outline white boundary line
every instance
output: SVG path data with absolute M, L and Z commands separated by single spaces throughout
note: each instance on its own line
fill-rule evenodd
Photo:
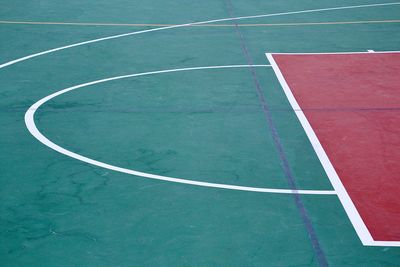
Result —
M 258 15 L 237 17 L 231 18 L 217 19 L 199 22 L 188 23 L 184 24 L 176 25 L 145 30 L 133 32 L 100 38 L 73 44 L 52 49 L 33 54 L 20 58 L 4 63 L 0 65 L 0 69 L 29 59 L 51 53 L 58 51 L 67 49 L 92 43 L 114 39 L 128 36 L 133 35 L 164 30 L 184 27 L 188 26 L 206 24 L 218 22 L 237 20 L 250 19 L 268 17 L 279 16 L 308 13 L 329 11 L 351 9 L 384 6 L 400 5 L 400 2 L 391 2 L 387 3 L 382 3 L 362 5 L 346 6 L 326 8 L 315 9 L 305 10 L 286 12 L 266 14 Z
M 334 195 L 337 193 L 333 190 L 297 190 L 285 189 L 261 188 L 223 184 L 212 183 L 176 178 L 141 172 L 134 170 L 123 168 L 98 161 L 80 155 L 57 145 L 44 136 L 37 128 L 34 121 L 34 115 L 38 108 L 48 101 L 58 96 L 74 90 L 92 85 L 106 82 L 116 80 L 134 77 L 176 72 L 187 71 L 213 69 L 240 68 L 257 67 L 270 67 L 270 65 L 229 65 L 225 66 L 217 66 L 197 67 L 176 69 L 164 70 L 141 73 L 127 75 L 108 78 L 90 82 L 63 89 L 41 99 L 31 106 L 27 111 L 25 115 L 25 122 L 26 126 L 32 135 L 42 143 L 52 149 L 60 153 L 78 160 L 100 167 L 123 173 L 154 179 L 178 183 L 207 187 L 235 190 L 268 193 L 295 194 L 326 195 Z
M 385 51 L 367 50 L 369 51 L 353 52 L 325 52 L 299 53 L 287 53 L 283 52 L 273 53 L 268 53 L 266 54 L 281 55 L 339 55 L 344 54 L 342 55 L 355 54 L 385 54 L 396 53 L 400 53 L 400 51 Z
M 283 54 L 283 53 L 266 53 L 266 56 L 270 63 L 277 77 L 286 96 L 305 131 L 322 165 L 344 208 L 355 230 L 364 246 L 400 246 L 400 241 L 375 241 L 369 231 L 357 210 L 346 190 L 333 166 L 315 133 L 295 98 L 280 69 L 273 57 L 273 54 Z M 352 52 L 350 53 L 325 53 L 328 54 L 371 54 L 367 52 Z M 326 54 L 324 53 L 301 53 L 303 54 Z M 383 52 L 375 52 L 379 54 Z M 300 53 L 292 53 L 296 55 Z M 291 53 L 284 53 L 287 54 Z

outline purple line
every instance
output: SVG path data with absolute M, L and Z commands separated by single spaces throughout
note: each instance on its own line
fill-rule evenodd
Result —
M 247 61 L 256 89 L 263 111 L 265 118 L 267 122 L 276 148 L 288 183 L 291 189 L 296 190 L 297 188 L 294 175 L 284 151 L 280 138 L 275 125 L 273 121 L 271 113 L 264 95 L 254 67 L 253 61 L 246 45 L 245 39 L 236 21 L 234 21 L 235 29 L 240 40 L 240 44 L 244 55 Z M 328 266 L 325 254 L 322 249 L 308 213 L 299 194 L 293 194 L 295 203 L 312 244 L 312 246 L 316 255 L 320 266 Z M 229 16 L 233 17 L 233 6 L 231 0 L 226 0 Z

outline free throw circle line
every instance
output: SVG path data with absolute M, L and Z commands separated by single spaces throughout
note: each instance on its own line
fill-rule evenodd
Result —
M 164 176 L 147 173 L 112 165 L 89 158 L 68 150 L 52 142 L 39 131 L 35 123 L 34 118 L 35 113 L 43 104 L 56 97 L 74 90 L 92 85 L 106 82 L 116 80 L 141 76 L 155 75 L 157 74 L 187 71 L 213 69 L 239 68 L 256 67 L 270 67 L 270 65 L 228 65 L 224 66 L 215 66 L 197 67 L 174 69 L 147 72 L 118 76 L 94 81 L 74 86 L 58 91 L 39 100 L 30 107 L 25 114 L 25 123 L 27 128 L 32 135 L 43 144 L 52 149 L 62 154 L 89 164 L 115 171 L 123 173 L 147 178 L 160 180 L 177 183 L 206 187 L 225 189 L 244 191 L 268 193 L 293 194 L 327 195 L 336 195 L 335 190 L 301 190 L 283 189 L 267 188 L 251 187 L 226 184 L 212 183 L 186 179 Z

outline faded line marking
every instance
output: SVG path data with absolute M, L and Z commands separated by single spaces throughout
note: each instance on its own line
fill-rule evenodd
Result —
M 260 103 L 262 107 L 262 111 L 271 136 L 273 140 L 275 149 L 278 153 L 281 164 L 280 164 L 285 175 L 290 188 L 294 190 L 297 190 L 296 178 L 293 172 L 286 154 L 279 134 L 273 119 L 268 102 L 264 94 L 255 69 L 250 67 L 251 74 Z M 325 254 L 322 248 L 309 215 L 299 194 L 293 195 L 295 204 L 310 241 L 319 265 L 323 267 L 328 266 Z M 239 39 L 243 54 L 247 62 L 250 66 L 254 63 L 248 49 L 245 38 L 238 24 L 235 21 L 235 29 Z M 227 0 L 227 7 L 230 16 L 233 16 L 233 5 L 231 0 Z
M 35 21 L 15 21 L 1 20 L 0 24 L 7 24 L 30 25 L 51 25 L 74 26 L 102 26 L 125 27 L 162 27 L 177 26 L 181 24 L 168 24 L 146 23 L 105 23 L 87 22 L 89 23 L 81 22 L 57 22 Z M 371 24 L 394 23 L 400 23 L 400 20 L 367 20 L 365 21 L 339 21 L 305 22 L 272 23 L 243 24 L 237 24 L 238 27 L 268 27 L 291 26 L 307 26 L 330 25 L 340 25 L 363 24 Z M 236 24 L 196 24 L 194 25 L 188 25 L 188 27 L 236 27 Z

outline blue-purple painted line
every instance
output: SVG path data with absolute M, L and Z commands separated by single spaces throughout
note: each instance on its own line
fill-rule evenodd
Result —
M 254 63 L 247 47 L 245 39 L 236 21 L 234 20 L 235 30 L 240 40 L 240 45 L 248 65 L 250 65 L 249 71 L 250 70 L 252 77 L 263 112 L 271 133 L 275 147 L 279 155 L 283 170 L 291 190 L 297 190 L 296 180 L 284 151 L 283 146 L 278 133 L 274 122 L 273 121 L 270 109 L 265 97 L 255 69 L 251 67 Z M 293 194 L 296 206 L 299 212 L 304 225 L 306 229 L 319 264 L 321 266 L 328 266 L 325 254 L 321 247 L 321 246 L 307 211 L 299 194 Z M 233 16 L 233 6 L 231 0 L 227 0 L 227 7 L 229 16 Z

